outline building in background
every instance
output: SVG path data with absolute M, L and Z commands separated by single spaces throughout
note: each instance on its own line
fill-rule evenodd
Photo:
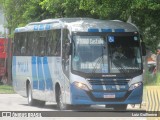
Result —
M 0 37 L 0 84 L 6 84 L 7 82 L 7 71 L 8 73 L 7 68 L 7 56 L 8 58 L 7 54 L 8 40 L 7 38 Z

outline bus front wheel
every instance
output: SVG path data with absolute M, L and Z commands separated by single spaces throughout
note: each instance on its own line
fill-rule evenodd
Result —
M 56 98 L 57 106 L 59 110 L 66 110 L 68 106 L 64 103 L 63 102 L 62 93 L 59 87 L 58 86 L 56 94 Z

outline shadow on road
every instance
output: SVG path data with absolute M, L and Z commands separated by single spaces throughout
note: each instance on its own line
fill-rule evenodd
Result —
M 76 105 L 78 106 L 71 106 L 67 108 L 68 109 L 64 111 L 69 111 L 84 112 L 114 112 L 114 109 L 112 108 L 106 108 L 103 106 L 98 105 L 86 106 L 82 105 L 84 106 Z M 30 106 L 32 107 L 42 108 L 43 110 L 45 109 L 51 111 L 59 111 L 59 109 L 58 109 L 56 104 L 47 104 L 43 106 Z M 120 112 L 133 112 L 131 111 L 135 112 L 135 111 L 139 112 L 143 112 L 146 110 L 138 109 L 128 109 L 125 111 L 117 111 Z M 20 104 L 24 106 L 29 106 L 28 104 Z

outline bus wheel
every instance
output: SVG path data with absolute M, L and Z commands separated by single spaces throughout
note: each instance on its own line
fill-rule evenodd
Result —
M 56 99 L 57 103 L 57 106 L 59 110 L 66 110 L 67 109 L 67 105 L 63 103 L 63 102 L 62 98 L 63 100 L 62 95 L 60 88 L 57 89 L 56 97 L 57 101 Z
M 37 100 L 33 99 L 32 96 L 32 91 L 31 86 L 32 85 L 28 84 L 27 95 L 28 101 L 28 105 L 33 106 L 37 105 Z

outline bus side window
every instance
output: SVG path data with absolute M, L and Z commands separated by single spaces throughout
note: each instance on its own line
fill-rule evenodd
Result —
M 17 33 L 16 33 L 14 37 L 13 50 L 13 55 L 19 55 L 18 47 L 19 39 L 19 35 L 21 34 Z
M 21 55 L 25 55 L 26 51 L 26 50 L 25 46 L 22 46 L 21 49 Z
M 55 29 L 57 30 L 52 30 L 48 32 L 48 39 L 45 41 L 47 41 L 46 46 L 47 47 L 46 51 L 47 55 L 54 56 L 60 56 L 61 50 L 61 42 L 60 37 L 61 39 L 60 35 L 61 37 L 61 30 L 59 29 Z
M 39 36 L 39 32 L 37 31 L 35 32 L 34 32 L 33 45 L 34 43 L 33 54 L 34 56 L 38 56 L 39 54 L 38 48 Z
M 45 42 L 46 36 L 44 31 L 39 31 L 41 32 L 35 32 L 34 39 L 34 41 L 33 45 L 34 43 L 34 47 L 33 54 L 36 56 L 44 56 L 45 54 Z
M 55 39 L 54 37 L 55 41 L 54 50 L 54 55 L 56 56 L 60 56 L 61 52 L 61 30 L 59 29 L 60 30 L 56 30 L 55 33 Z
M 26 55 L 30 56 L 34 55 L 34 50 L 33 52 L 34 48 L 32 48 L 36 46 L 33 45 L 34 41 L 34 32 L 29 32 L 27 33 L 27 37 L 26 50 Z
M 27 43 L 27 35 L 26 37 L 27 33 L 25 33 L 22 35 L 22 39 L 23 43 L 22 41 L 21 51 L 21 55 L 24 56 L 26 55 L 26 51 Z
M 15 55 L 16 55 L 20 56 L 21 54 L 21 56 L 26 54 L 25 53 L 25 52 L 23 48 L 27 47 L 26 46 L 26 33 L 18 33 L 15 35 L 14 44 L 14 51 Z
M 39 49 L 38 48 L 39 54 L 40 56 L 44 56 L 45 54 L 45 48 L 46 50 L 45 46 L 46 32 L 47 31 L 43 31 L 41 32 L 40 33 L 39 40 L 38 44 L 39 43 L 38 47 Z

